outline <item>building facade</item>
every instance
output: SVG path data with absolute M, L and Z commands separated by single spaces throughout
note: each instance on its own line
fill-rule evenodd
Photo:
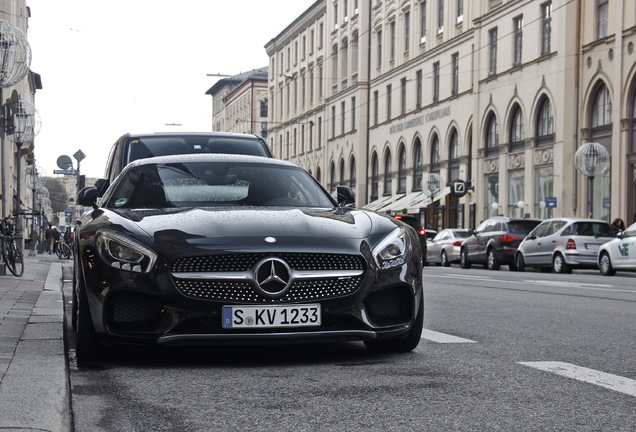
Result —
M 269 59 L 269 144 L 277 157 L 293 161 L 308 170 L 331 192 L 340 183 L 355 188 L 359 204 L 381 212 L 417 214 L 425 227 L 474 227 L 479 221 L 494 215 L 544 217 L 557 216 L 591 216 L 609 220 L 619 216 L 631 224 L 636 218 L 636 75 L 633 45 L 636 38 L 636 4 L 628 0 L 571 1 L 491 0 L 470 1 L 454 0 L 319 0 L 265 46 Z M 589 142 L 600 142 L 609 153 L 609 163 L 592 178 L 577 169 L 576 151 Z

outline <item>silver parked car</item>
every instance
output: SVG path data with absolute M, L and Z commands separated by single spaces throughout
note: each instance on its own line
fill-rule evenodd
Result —
M 462 242 L 472 233 L 467 229 L 450 228 L 444 229 L 437 234 L 433 239 L 428 241 L 427 248 L 427 263 L 432 264 L 441 265 L 447 267 L 454 263 L 460 262 L 460 251 Z
M 572 269 L 579 268 L 597 268 L 597 259 L 600 247 L 605 243 L 613 239 L 614 235 L 608 222 L 604 221 L 584 218 L 552 218 L 544 221 L 528 234 L 519 246 L 515 256 L 515 261 L 518 271 L 523 271 L 527 267 L 538 267 L 544 272 L 571 273 Z

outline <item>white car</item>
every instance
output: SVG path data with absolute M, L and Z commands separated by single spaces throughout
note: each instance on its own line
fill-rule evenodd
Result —
M 627 228 L 624 232 L 618 234 L 616 238 L 602 245 L 599 251 L 598 260 L 598 264 L 601 274 L 608 276 L 614 275 L 617 270 L 636 271 L 636 222 Z

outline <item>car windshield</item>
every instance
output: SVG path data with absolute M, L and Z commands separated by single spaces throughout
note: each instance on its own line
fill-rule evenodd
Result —
M 234 206 L 238 205 L 257 206 L 326 207 L 333 208 L 335 204 L 330 198 L 308 173 L 296 167 L 251 163 L 205 162 L 190 162 L 186 163 L 168 163 L 144 164 L 132 167 L 125 172 L 104 206 L 113 208 L 162 208 L 171 207 Z
M 131 139 L 129 143 L 126 155 L 126 164 L 135 160 L 159 156 L 186 154 L 210 153 L 240 154 L 269 157 L 263 144 L 258 138 L 224 136 L 214 137 L 202 135 L 175 135 L 173 136 L 150 136 Z
M 541 221 L 537 221 L 526 220 L 522 221 L 512 221 L 508 223 L 508 229 L 510 233 L 521 234 L 527 234 L 535 228 Z
M 470 236 L 470 232 L 468 231 L 454 231 L 454 236 L 457 238 L 467 238 Z
M 614 237 L 614 235 L 609 224 L 600 222 L 579 222 L 573 224 L 572 235 L 585 236 L 593 236 Z

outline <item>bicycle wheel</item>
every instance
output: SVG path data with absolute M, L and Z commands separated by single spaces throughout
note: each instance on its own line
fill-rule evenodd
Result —
M 3 251 L 4 258 L 6 266 L 13 275 L 17 277 L 22 277 L 24 270 L 23 257 L 22 253 L 17 246 L 17 243 L 12 238 L 5 242 L 5 247 Z
M 60 249 L 61 249 L 60 256 L 61 254 L 61 258 L 65 259 L 69 259 L 71 256 L 71 249 L 69 245 L 65 243 L 64 243 Z

